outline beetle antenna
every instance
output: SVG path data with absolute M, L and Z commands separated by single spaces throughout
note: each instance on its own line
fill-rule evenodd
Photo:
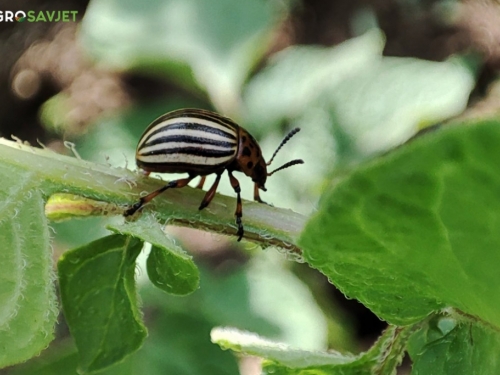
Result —
M 270 176 L 276 172 L 287 168 L 297 164 L 304 164 L 304 161 L 301 159 L 296 159 L 286 163 L 280 167 L 267 174 L 267 176 Z
M 300 131 L 300 128 L 297 127 L 297 128 L 292 129 L 284 138 L 272 156 L 270 160 L 267 164 L 268 166 L 270 165 L 280 149 L 297 133 Z

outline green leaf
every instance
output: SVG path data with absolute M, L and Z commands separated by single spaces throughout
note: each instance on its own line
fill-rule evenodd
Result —
M 72 108 L 69 95 L 63 92 L 60 92 L 44 102 L 40 109 L 40 120 L 49 131 L 56 133 L 60 133 L 64 134 L 67 124 L 67 114 Z
M 263 317 L 267 321 L 278 327 L 278 332 L 273 335 L 260 330 L 255 332 L 264 334 L 270 338 L 285 342 L 290 345 L 312 350 L 324 348 L 327 344 L 328 336 L 327 321 L 323 311 L 319 307 L 309 287 L 287 268 L 289 261 L 276 251 L 270 249 L 253 256 L 247 265 L 245 274 L 249 305 L 248 307 L 253 313 Z M 220 302 L 224 297 L 224 290 L 219 292 L 214 291 L 207 297 L 219 300 L 218 304 L 221 309 L 229 304 Z M 251 326 L 245 325 L 246 330 Z M 218 302 L 213 300 L 214 305 Z M 284 320 L 283 316 L 288 316 Z
M 123 209 L 112 204 L 87 198 L 77 195 L 62 193 L 57 193 L 49 197 L 45 205 L 45 215 L 49 220 L 57 222 L 64 221 L 68 219 L 76 217 L 83 218 L 87 218 L 93 216 L 114 216 L 122 214 Z
M 56 374 L 71 375 L 77 375 L 76 366 L 78 359 L 78 354 L 74 345 L 62 346 L 63 345 L 57 347 L 48 349 L 39 357 L 35 358 L 28 362 L 9 369 L 9 375 L 29 375 L 33 374 L 40 375 L 52 375 Z M 63 344 L 70 344 L 66 342 Z
M 209 338 L 213 323 L 205 319 L 202 309 L 193 308 L 193 305 L 186 304 L 184 311 L 174 311 L 165 304 L 159 302 L 166 296 L 155 294 L 156 301 L 152 302 L 151 306 L 156 313 L 150 323 L 150 336 L 143 347 L 134 358 L 136 362 L 134 367 L 141 369 L 144 374 L 151 375 L 177 374 L 196 375 L 201 374 L 212 375 L 239 375 L 237 361 L 231 353 L 224 352 L 210 342 Z
M 331 134 L 325 138 L 334 140 L 333 148 L 326 140 L 315 139 L 316 143 L 308 145 L 303 155 L 309 155 L 309 160 L 305 160 L 307 164 L 326 164 L 332 167 L 332 162 L 349 163 L 389 149 L 407 140 L 421 128 L 460 113 L 465 107 L 474 84 L 473 73 L 465 66 L 457 61 L 433 62 L 408 58 L 390 58 L 382 56 L 384 41 L 380 31 L 373 30 L 360 37 L 348 41 L 332 48 L 306 47 L 292 47 L 276 55 L 269 66 L 260 73 L 249 83 L 245 98 L 248 109 L 248 121 L 266 131 L 269 126 L 277 125 L 285 121 L 293 121 L 293 126 L 301 126 L 314 137 L 316 133 L 323 135 L 325 127 Z
M 237 330 L 233 328 L 216 328 L 212 330 L 211 337 L 213 342 L 218 344 L 224 349 L 230 349 L 239 353 L 262 357 L 266 359 L 263 364 L 264 374 L 311 375 L 350 375 L 393 374 L 396 366 L 400 363 L 409 334 L 413 331 L 413 327 L 402 328 L 389 327 L 369 351 L 356 356 L 332 351 L 310 351 L 294 348 L 284 344 L 270 341 L 251 333 Z
M 211 273 L 207 271 L 202 273 L 202 289 L 196 294 L 203 302 L 203 313 L 210 318 L 212 325 L 231 326 L 251 331 L 274 340 L 282 341 L 290 345 L 306 349 L 323 349 L 327 342 L 328 334 L 327 320 L 324 313 L 318 305 L 309 288 L 291 271 L 287 267 L 290 263 L 280 254 L 276 251 L 270 249 L 266 251 L 261 251 L 253 256 L 245 266 L 223 275 L 219 272 Z M 339 337 L 345 338 L 346 332 L 339 331 Z M 287 319 L 282 318 L 287 315 Z
M 153 284 L 164 291 L 171 294 L 185 295 L 194 292 L 199 286 L 199 272 L 191 257 L 164 232 L 159 224 L 151 214 L 144 213 L 139 219 L 133 222 L 127 222 L 121 225 L 110 225 L 108 228 L 118 233 L 135 237 L 147 242 L 153 245 L 147 261 L 147 269 L 149 277 Z
M 68 339 L 57 343 L 56 345 L 51 346 L 38 357 L 34 358 L 27 362 L 9 369 L 8 375 L 78 375 L 77 369 L 78 359 L 78 353 L 72 340 Z M 99 375 L 134 375 L 132 363 L 129 359 L 118 365 L 99 371 Z
M 240 88 L 254 63 L 261 58 L 267 46 L 271 29 L 276 25 L 275 4 L 269 1 L 261 0 L 234 1 L 230 0 L 218 0 L 209 2 L 202 0 L 155 0 L 145 3 L 139 0 L 123 2 L 112 0 L 90 2 L 82 24 L 82 39 L 84 44 L 92 54 L 109 65 L 124 69 L 140 69 L 150 72 L 163 72 L 183 86 L 199 86 L 206 89 L 215 105 L 232 113 L 238 104 Z
M 111 235 L 65 253 L 59 261 L 58 266 L 62 302 L 65 316 L 79 351 L 81 372 L 90 372 L 103 369 L 122 360 L 140 347 L 147 334 L 139 312 L 134 280 L 135 260 L 143 247 L 140 240 L 120 235 Z
M 366 165 L 340 181 L 324 196 L 317 212 L 308 223 L 299 241 L 306 261 L 322 272 L 349 297 L 358 299 L 383 319 L 393 324 L 403 325 L 418 321 L 433 311 L 451 306 L 500 328 L 500 299 L 499 286 L 500 242 L 500 175 L 497 170 L 500 163 L 500 123 L 496 120 L 450 126 L 418 138 L 411 143 Z
M 170 246 L 161 248 L 153 245 L 147 260 L 147 269 L 148 275 L 152 283 L 159 288 L 168 293 L 180 295 L 185 295 L 194 292 L 199 286 L 199 275 L 197 269 L 187 262 L 178 262 L 177 254 L 182 250 L 171 240 Z
M 2 181 L 0 191 L 0 367 L 11 365 L 28 359 L 43 350 L 53 338 L 53 329 L 57 314 L 56 300 L 53 283 L 52 260 L 47 222 L 43 214 L 43 201 L 40 193 L 36 188 L 32 173 L 18 173 L 11 166 L 0 163 L 0 180 Z
M 327 48 L 312 46 L 296 46 L 288 48 L 272 57 L 269 64 L 251 80 L 246 88 L 244 97 L 249 113 L 249 122 L 264 130 L 271 125 L 278 125 L 285 119 L 292 119 L 298 117 L 312 106 L 317 107 L 315 103 L 319 102 L 324 94 L 344 80 L 357 74 L 364 69 L 379 62 L 384 46 L 384 38 L 380 31 L 374 30 L 360 37 L 351 39 L 335 47 Z
M 408 350 L 413 362 L 412 375 L 459 375 L 482 374 L 500 374 L 500 333 L 478 322 L 469 320 L 461 321 L 450 317 L 438 316 L 432 320 L 412 337 Z
M 351 147 L 357 155 L 364 157 L 387 150 L 407 140 L 422 128 L 461 113 L 466 107 L 470 93 L 474 86 L 474 78 L 472 73 L 466 66 L 455 60 L 440 62 L 434 62 L 410 58 L 393 58 L 385 57 L 343 81 L 330 90 L 330 107 L 334 109 L 334 115 L 338 130 L 351 139 Z

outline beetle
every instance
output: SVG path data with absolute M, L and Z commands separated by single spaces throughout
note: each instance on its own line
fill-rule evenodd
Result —
M 240 195 L 241 189 L 238 181 L 233 175 L 234 171 L 242 172 L 254 181 L 254 201 L 265 203 L 260 197 L 259 190 L 267 191 L 265 185 L 267 178 L 276 172 L 294 165 L 305 163 L 300 159 L 295 159 L 268 173 L 267 168 L 283 145 L 301 129 L 297 128 L 290 131 L 281 142 L 268 163 L 264 159 L 259 145 L 251 134 L 232 120 L 219 114 L 207 110 L 187 108 L 173 111 L 160 116 L 149 125 L 139 140 L 136 152 L 136 163 L 148 176 L 150 172 L 165 173 L 188 173 L 188 178 L 175 180 L 141 198 L 124 212 L 124 216 L 131 216 L 144 205 L 169 188 L 182 188 L 197 176 L 202 176 L 197 188 L 203 188 L 206 176 L 215 173 L 216 179 L 204 197 L 199 207 L 199 211 L 208 206 L 214 196 L 223 172 L 227 170 L 231 185 L 237 195 L 236 218 L 238 242 L 242 239 L 244 232 L 242 221 L 242 204 Z

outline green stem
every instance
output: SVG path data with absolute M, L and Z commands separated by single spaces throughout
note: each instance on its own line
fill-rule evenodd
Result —
M 156 178 L 146 178 L 128 170 L 94 163 L 58 154 L 50 150 L 32 147 L 0 138 L 0 163 L 29 173 L 31 179 L 35 179 L 45 198 L 57 193 L 69 193 L 113 204 L 124 211 L 128 205 L 134 203 L 143 192 L 151 192 L 166 183 Z M 156 216 L 160 222 L 197 228 L 217 233 L 235 235 L 237 229 L 234 220 L 235 199 L 227 196 L 218 195 L 207 209 L 199 211 L 198 207 L 204 195 L 203 191 L 189 187 L 173 189 L 155 199 L 154 203 L 149 204 L 145 209 L 155 210 Z M 290 210 L 277 208 L 254 202 L 244 201 L 244 212 L 245 239 L 257 243 L 263 247 L 274 245 L 296 254 L 302 251 L 294 244 L 305 224 L 306 218 Z

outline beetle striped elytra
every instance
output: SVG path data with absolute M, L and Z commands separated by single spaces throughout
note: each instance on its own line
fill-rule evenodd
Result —
M 135 204 L 125 211 L 124 216 L 131 216 L 144 205 L 169 188 L 182 188 L 198 175 L 202 177 L 197 187 L 202 188 L 207 175 L 215 173 L 217 178 L 202 200 L 199 209 L 206 208 L 215 195 L 222 173 L 227 170 L 231 184 L 237 196 L 236 218 L 238 241 L 243 237 L 244 231 L 242 221 L 242 206 L 239 182 L 233 175 L 233 171 L 239 171 L 252 178 L 254 185 L 254 200 L 264 204 L 259 195 L 259 189 L 266 191 L 265 184 L 267 177 L 278 171 L 304 162 L 300 159 L 295 159 L 268 173 L 267 168 L 283 145 L 301 129 L 296 128 L 289 132 L 281 142 L 267 164 L 264 159 L 259 145 L 252 135 L 229 118 L 210 111 L 198 109 L 180 109 L 166 114 L 153 121 L 145 131 L 138 143 L 136 154 L 136 164 L 148 174 L 152 172 L 165 173 L 188 173 L 188 178 L 175 180 L 143 197 Z

